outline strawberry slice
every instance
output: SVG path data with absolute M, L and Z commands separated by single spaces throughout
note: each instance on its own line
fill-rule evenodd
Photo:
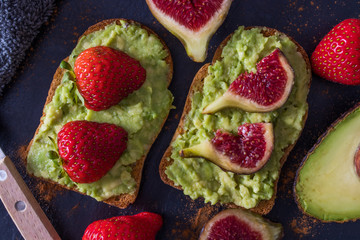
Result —
M 114 105 L 118 104 L 120 101 L 136 90 L 140 88 L 146 79 L 146 70 L 142 67 L 138 61 L 129 56 L 125 53 L 105 46 L 98 46 L 87 49 L 80 54 L 77 58 L 74 65 L 74 71 L 76 78 L 76 83 L 79 91 L 85 100 L 84 104 L 86 108 L 96 111 L 99 111 L 107 109 Z
M 334 27 L 320 42 L 311 56 L 312 66 L 314 73 L 321 77 L 334 82 L 349 85 L 356 85 L 360 84 L 360 19 L 346 19 Z
M 84 233 L 82 240 L 97 240 L 101 239 L 106 240 L 155 240 L 156 234 L 160 229 L 163 223 L 161 216 L 157 214 L 148 212 L 143 212 L 136 215 L 130 216 L 120 216 L 102 220 L 99 220 L 92 223 L 87 227 Z
M 127 132 L 122 128 L 113 124 L 84 121 L 73 121 L 65 124 L 58 134 L 58 144 L 59 154 L 63 162 L 62 164 L 64 169 L 73 181 L 79 183 L 89 183 L 97 181 L 101 178 L 111 169 L 127 147 Z

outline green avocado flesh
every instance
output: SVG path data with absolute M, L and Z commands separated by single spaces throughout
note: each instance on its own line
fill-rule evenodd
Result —
M 305 61 L 297 50 L 297 46 L 286 36 L 278 34 L 265 38 L 258 27 L 250 30 L 245 30 L 241 26 L 233 35 L 224 48 L 222 54 L 222 58 L 208 68 L 208 75 L 204 81 L 204 87 L 202 92 L 195 92 L 192 98 L 192 105 L 184 123 L 184 133 L 178 136 L 172 144 L 172 152 L 171 157 L 174 161 L 166 170 L 166 174 L 177 186 L 181 186 L 185 194 L 194 199 L 202 197 L 208 202 L 214 204 L 218 202 L 225 203 L 232 202 L 245 208 L 253 208 L 262 200 L 267 200 L 271 198 L 274 192 L 274 182 L 278 178 L 281 165 L 280 161 L 286 148 L 297 140 L 303 127 L 303 120 L 308 108 L 306 101 L 310 78 L 310 74 Z M 233 108 L 224 109 L 214 114 L 201 114 L 203 108 L 220 96 L 227 90 L 231 82 L 235 80 L 240 74 L 246 71 L 256 72 L 256 63 L 276 49 L 280 49 L 288 59 L 295 73 L 294 85 L 291 93 L 286 103 L 280 108 L 272 112 L 264 113 L 252 113 Z M 271 158 L 264 168 L 254 174 L 248 175 L 239 175 L 224 171 L 211 162 L 201 158 L 183 158 L 179 156 L 179 151 L 213 138 L 217 128 L 236 134 L 238 126 L 247 123 L 254 123 L 257 122 L 273 122 L 275 141 Z
M 358 177 L 354 163 L 354 157 L 360 143 L 360 109 L 358 106 L 354 111 L 341 120 L 328 132 L 318 145 L 313 148 L 314 150 L 310 152 L 299 171 L 295 189 L 298 202 L 301 208 L 307 213 L 319 219 L 327 221 L 344 221 L 360 217 L 360 178 Z
M 68 62 L 73 68 L 76 57 L 84 50 L 88 48 L 101 45 L 124 51 L 130 56 L 140 61 L 141 65 L 146 69 L 146 80 L 142 87 L 124 99 L 118 104 L 106 110 L 96 112 L 85 108 L 83 104 L 83 100 L 68 72 L 64 74 L 61 84 L 57 88 L 52 101 L 45 108 L 45 115 L 42 119 L 43 123 L 34 139 L 27 158 L 27 168 L 28 172 L 38 177 L 51 180 L 68 187 L 73 187 L 77 190 L 98 200 L 103 200 L 124 193 L 134 193 L 137 184 L 131 174 L 134 164 L 137 160 L 144 156 L 158 133 L 172 105 L 173 96 L 167 88 L 168 82 L 169 67 L 164 60 L 168 54 L 160 40 L 156 36 L 149 33 L 136 24 L 121 21 L 121 25 L 111 24 L 104 29 L 92 33 L 80 39 L 76 47 L 71 54 Z M 72 181 L 64 171 L 59 158 L 51 159 L 51 151 L 57 151 L 57 134 L 65 123 L 74 120 L 83 120 L 112 123 L 122 127 L 128 132 L 128 138 L 127 148 L 115 165 L 105 176 L 98 181 L 88 184 L 78 184 Z

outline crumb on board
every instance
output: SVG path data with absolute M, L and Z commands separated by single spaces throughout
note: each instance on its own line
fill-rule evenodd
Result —
M 303 216 L 295 218 L 293 218 L 290 224 L 292 231 L 299 236 L 299 239 L 303 238 L 306 234 L 307 236 L 310 235 L 315 236 L 315 233 L 313 232 L 313 228 L 316 224 L 318 221 L 308 216 L 304 215 Z

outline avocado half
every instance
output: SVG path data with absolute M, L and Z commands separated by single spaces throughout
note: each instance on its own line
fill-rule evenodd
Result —
M 326 132 L 320 137 L 318 141 L 306 156 L 297 172 L 294 187 L 295 197 L 299 207 L 304 213 L 324 221 L 328 221 L 343 222 L 360 218 L 360 184 L 359 169 L 360 157 L 358 152 L 360 141 L 360 102 L 355 107 L 347 112 L 332 124 Z

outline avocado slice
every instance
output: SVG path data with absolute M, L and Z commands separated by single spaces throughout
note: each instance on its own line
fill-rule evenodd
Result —
M 297 203 L 302 210 L 307 214 L 324 221 L 332 221 L 343 222 L 360 218 L 360 179 L 357 167 L 360 160 L 358 150 L 360 142 L 360 104 L 358 103 L 355 107 L 346 113 L 331 125 L 329 129 L 321 136 L 318 142 L 310 151 L 304 159 L 297 173 L 294 189 Z

